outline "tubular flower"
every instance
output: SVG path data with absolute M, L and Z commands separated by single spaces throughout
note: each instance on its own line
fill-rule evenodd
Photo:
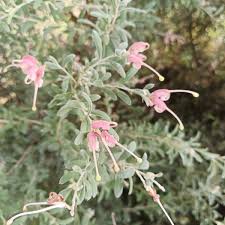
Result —
M 43 78 L 45 71 L 45 67 L 44 65 L 40 65 L 36 58 L 30 55 L 28 55 L 21 58 L 23 59 L 20 60 L 14 60 L 12 64 L 12 66 L 18 67 L 22 69 L 23 72 L 26 76 L 24 80 L 25 84 L 31 84 L 33 81 L 34 83 L 34 92 L 32 110 L 35 111 L 36 111 L 36 105 L 38 89 L 43 86 Z
M 97 162 L 96 151 L 99 151 L 99 147 L 100 143 L 103 145 L 109 154 L 112 160 L 114 167 L 115 172 L 119 172 L 121 170 L 120 169 L 112 153 L 110 148 L 117 146 L 118 146 L 129 153 L 130 154 L 140 163 L 143 162 L 141 158 L 137 156 L 123 145 L 119 143 L 115 137 L 109 133 L 110 128 L 116 127 L 118 123 L 102 120 L 96 120 L 92 122 L 91 127 L 91 131 L 87 134 L 87 139 L 89 150 L 93 153 L 93 157 L 95 166 L 96 174 L 96 180 L 99 181 L 101 180 L 101 177 L 99 173 L 98 166 Z
M 164 80 L 164 77 L 161 75 L 153 68 L 149 65 L 144 62 L 147 58 L 145 55 L 141 54 L 143 52 L 149 48 L 149 44 L 145 42 L 134 42 L 129 48 L 127 52 L 128 54 L 127 58 L 129 63 L 130 63 L 134 66 L 133 67 L 139 70 L 142 66 L 146 67 L 156 74 L 161 82 L 162 81 Z
M 46 202 L 39 202 L 29 203 L 25 205 L 24 205 L 22 213 L 17 214 L 9 219 L 6 223 L 6 225 L 11 225 L 14 221 L 16 219 L 20 217 L 34 214 L 38 214 L 44 212 L 57 208 L 65 208 L 69 210 L 72 208 L 64 201 L 64 197 L 61 195 L 54 192 L 50 192 L 49 197 Z M 32 206 L 38 206 L 36 205 L 42 206 L 44 205 L 49 206 L 38 210 L 31 211 L 27 211 L 27 207 Z
M 172 90 L 164 89 L 160 89 L 155 91 L 150 94 L 149 102 L 149 106 L 154 107 L 155 111 L 159 113 L 164 113 L 162 112 L 167 111 L 170 113 L 175 117 L 179 124 L 179 128 L 183 131 L 184 127 L 182 122 L 178 116 L 170 109 L 167 106 L 165 102 L 166 101 L 167 101 L 170 99 L 171 93 L 175 93 L 179 92 L 191 94 L 195 97 L 199 97 L 199 95 L 197 92 L 186 90 Z

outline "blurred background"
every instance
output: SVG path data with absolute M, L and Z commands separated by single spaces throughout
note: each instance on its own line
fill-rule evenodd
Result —
M 173 96 L 171 104 L 173 109 L 182 117 L 185 122 L 185 126 L 194 132 L 199 131 L 203 134 L 202 139 L 205 145 L 209 147 L 211 151 L 225 155 L 225 110 L 224 106 L 225 94 L 225 56 L 224 52 L 225 48 L 225 18 L 224 3 L 221 1 L 182 1 L 176 3 L 172 1 L 164 0 L 166 1 L 141 1 L 136 4 L 141 8 L 149 10 L 149 19 L 140 16 L 137 28 L 141 27 L 144 31 L 144 35 L 150 44 L 152 50 L 148 51 L 148 57 L 151 65 L 155 65 L 166 78 L 165 82 L 158 84 L 157 88 L 166 87 L 172 89 L 188 89 L 197 91 L 200 95 L 199 99 L 195 100 L 182 94 L 178 96 Z M 133 34 L 139 40 L 139 33 L 134 30 Z M 150 82 L 147 78 L 143 83 Z M 146 78 L 148 75 L 146 70 Z M 160 113 L 159 117 L 163 116 Z

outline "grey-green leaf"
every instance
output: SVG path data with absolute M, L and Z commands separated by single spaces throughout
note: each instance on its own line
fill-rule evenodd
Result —
M 71 110 L 74 108 L 80 108 L 80 105 L 78 101 L 74 100 L 69 100 L 65 105 L 61 107 L 57 113 L 57 117 L 58 116 L 62 118 L 65 118 L 68 114 L 70 111 Z
M 123 180 L 122 179 L 118 179 L 118 177 L 115 181 L 114 186 L 114 193 L 116 198 L 118 198 L 122 195 L 123 191 Z
M 75 145 L 80 145 L 82 143 L 84 136 L 84 134 L 80 132 L 75 139 L 74 142 Z
M 101 118 L 105 120 L 109 120 L 110 122 L 111 119 L 106 113 L 100 110 L 95 110 L 91 113 L 95 115 L 96 115 Z
M 98 58 L 102 58 L 103 49 L 102 44 L 102 43 L 99 33 L 97 31 L 93 30 L 92 36 L 96 49 Z
M 66 171 L 65 169 L 64 175 L 60 178 L 59 183 L 59 184 L 63 184 L 69 181 L 71 181 L 69 180 L 75 177 L 75 172 L 73 171 Z
M 133 168 L 128 168 L 122 171 L 118 174 L 120 178 L 125 179 L 127 179 L 133 176 L 135 172 L 135 169 Z
M 126 80 L 130 80 L 135 74 L 136 76 L 136 74 L 138 71 L 138 69 L 137 69 L 132 66 L 131 67 L 128 71 L 125 79 Z
M 110 67 L 111 67 L 123 78 L 127 77 L 126 76 L 126 74 L 122 65 L 118 63 L 114 62 L 112 62 L 110 63 Z
M 131 100 L 129 96 L 124 92 L 120 90 L 117 90 L 116 92 L 118 97 L 125 103 L 128 105 L 131 105 Z

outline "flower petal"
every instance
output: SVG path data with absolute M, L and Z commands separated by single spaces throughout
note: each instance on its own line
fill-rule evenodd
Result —
M 32 65 L 38 65 L 38 60 L 34 57 L 30 55 L 25 55 L 27 56 L 23 56 L 21 61 L 23 62 L 21 63 Z
M 36 74 L 38 70 L 38 62 L 36 58 L 30 55 L 27 55 L 21 58 L 23 59 L 19 60 L 18 59 L 18 64 L 15 65 L 19 67 L 22 69 L 23 73 L 27 75 L 30 80 L 33 81 L 36 79 Z
M 88 146 L 90 151 L 97 151 L 99 150 L 99 146 L 98 135 L 94 132 L 90 131 L 92 132 L 89 132 L 87 136 Z
M 43 79 L 42 79 L 44 75 L 45 70 L 45 66 L 40 66 L 36 72 L 36 76 L 34 81 L 35 85 L 39 86 L 37 87 L 42 87 L 43 83 Z
M 109 147 L 114 147 L 116 145 L 117 141 L 111 134 L 110 135 L 108 131 L 102 131 L 101 134 L 101 136 L 105 141 Z
M 91 126 L 93 130 L 94 129 L 99 129 L 108 130 L 112 127 L 116 127 L 117 125 L 117 123 L 116 122 L 101 120 L 96 120 L 94 121 L 93 121 Z
M 167 108 L 166 104 L 161 100 L 158 100 L 154 102 L 154 108 L 156 112 L 160 113 L 164 112 Z
M 155 97 L 153 98 L 158 98 L 163 101 L 165 101 L 169 100 L 170 96 L 170 91 L 167 89 L 160 89 L 158 90 L 157 90 L 151 93 L 151 96 Z
M 136 42 L 134 43 L 129 47 L 128 52 L 136 54 L 142 52 L 143 52 L 149 48 L 149 44 L 146 42 Z

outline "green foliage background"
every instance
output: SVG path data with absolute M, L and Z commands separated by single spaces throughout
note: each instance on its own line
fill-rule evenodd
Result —
M 224 53 L 225 47 L 225 25 L 224 2 L 220 0 L 213 1 L 201 0 L 143 0 L 139 1 L 121 0 L 65 0 L 25 0 L 0 0 L 0 135 L 0 219 L 2 224 L 14 213 L 20 211 L 24 203 L 45 200 L 50 191 L 61 192 L 70 205 L 74 193 L 77 193 L 78 205 L 76 216 L 72 218 L 67 211 L 57 210 L 40 215 L 17 220 L 14 224 L 57 224 L 112 224 L 111 213 L 114 212 L 117 224 L 167 224 L 166 219 L 159 208 L 146 193 L 141 182 L 134 174 L 137 165 L 117 148 L 113 151 L 123 171 L 116 175 L 111 171 L 111 162 L 103 151 L 100 155 L 100 169 L 103 179 L 101 183 L 96 183 L 92 156 L 87 149 L 86 137 L 90 124 L 90 118 L 109 119 L 120 123 L 116 131 L 120 137 L 120 142 L 128 145 L 130 150 L 135 150 L 146 159 L 140 168 L 152 172 L 152 177 L 167 189 L 165 193 L 158 191 L 165 206 L 176 224 L 188 225 L 195 224 L 209 225 L 214 224 L 221 225 L 225 223 L 225 181 L 224 131 L 225 67 Z M 185 133 L 179 131 L 173 119 L 167 113 L 157 114 L 145 106 L 144 99 L 152 86 L 148 83 L 155 83 L 155 88 L 190 89 L 200 92 L 200 98 L 196 100 L 185 96 L 174 96 L 171 100 L 171 107 L 181 116 L 185 126 Z M 16 68 L 5 69 L 12 61 L 26 54 L 32 54 L 47 66 L 44 85 L 39 91 L 37 112 L 31 112 L 33 88 L 24 84 L 22 72 Z M 125 63 L 124 51 L 127 45 L 135 41 L 146 41 L 150 43 L 148 53 L 148 63 L 158 69 L 166 78 L 165 82 L 160 83 L 144 69 L 138 72 L 130 69 Z M 184 41 L 164 42 L 168 31 L 179 36 Z

